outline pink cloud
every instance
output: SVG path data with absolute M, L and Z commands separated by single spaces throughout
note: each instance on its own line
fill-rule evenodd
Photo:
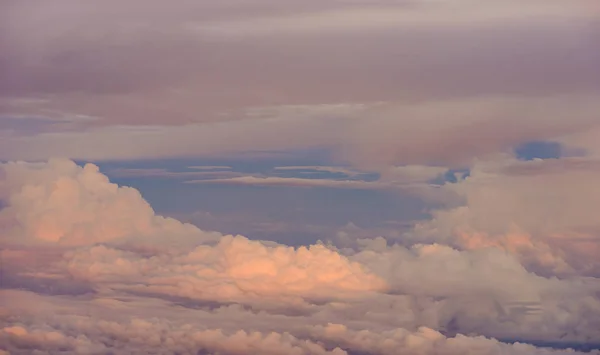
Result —
M 600 269 L 594 254 L 600 251 L 600 241 L 596 236 L 600 226 L 596 218 L 595 207 L 600 200 L 600 196 L 593 187 L 599 175 L 598 163 L 595 158 L 565 158 L 558 160 L 544 160 L 521 162 L 510 159 L 502 161 L 482 162 L 475 165 L 469 178 L 445 188 L 459 194 L 465 204 L 435 211 L 432 220 L 418 224 L 412 236 L 417 240 L 449 242 L 466 249 L 497 247 L 517 255 L 525 265 L 539 272 L 561 275 L 576 273 L 596 275 Z
M 466 351 L 546 354 L 552 351 L 521 344 L 507 345 L 485 337 L 516 338 L 588 342 L 598 337 L 597 322 L 600 303 L 596 295 L 600 288 L 597 279 L 571 276 L 560 279 L 542 277 L 530 271 L 517 249 L 537 244 L 526 237 L 508 237 L 505 244 L 492 244 L 485 236 L 460 249 L 441 244 L 389 245 L 381 238 L 368 242 L 357 242 L 356 250 L 320 244 L 297 248 L 264 241 L 204 232 L 192 226 L 157 216 L 137 190 L 115 186 L 93 165 L 79 166 L 70 161 L 58 160 L 45 163 L 10 163 L 1 165 L 0 196 L 8 204 L 0 213 L 2 220 L 15 223 L 2 236 L 5 270 L 13 288 L 32 280 L 58 287 L 67 281 L 87 285 L 85 293 L 74 293 L 68 289 L 36 289 L 39 293 L 0 289 L 0 297 L 7 302 L 0 307 L 0 318 L 6 320 L 0 333 L 0 343 L 16 354 L 34 349 L 66 349 L 74 353 L 101 351 L 147 352 L 149 348 L 170 351 L 207 351 L 243 354 L 251 349 L 278 354 L 344 354 L 343 349 L 386 355 L 400 348 L 408 353 L 461 354 Z M 475 169 L 471 177 L 452 187 L 467 196 L 482 178 L 498 188 L 522 186 L 517 173 L 507 186 L 507 176 L 497 172 L 516 171 L 493 165 Z M 457 211 L 450 210 L 444 220 L 442 211 L 429 225 L 439 237 L 444 223 L 456 222 Z M 439 332 L 482 335 L 446 337 Z M 53 226 L 52 239 L 43 226 Z M 38 264 L 40 254 L 52 256 Z M 508 190 L 501 195 L 512 201 Z

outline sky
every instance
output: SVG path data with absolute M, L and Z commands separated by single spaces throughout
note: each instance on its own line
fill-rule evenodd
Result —
M 600 354 L 600 107 L 600 5 L 594 0 L 108 0 L 6 1 L 0 4 L 0 354 L 377 355 L 517 355 Z

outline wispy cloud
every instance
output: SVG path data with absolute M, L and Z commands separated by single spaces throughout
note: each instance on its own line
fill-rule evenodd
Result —
M 488 97 L 443 101 L 428 101 L 413 103 L 390 103 L 359 111 L 349 116 L 287 116 L 180 126 L 121 126 L 99 127 L 73 132 L 46 132 L 30 137 L 9 137 L 0 141 L 0 160 L 21 159 L 36 160 L 59 156 L 87 160 L 155 158 L 244 154 L 300 149 L 326 148 L 334 153 L 334 159 L 359 170 L 378 172 L 394 165 L 429 165 L 442 166 L 467 164 L 478 158 L 483 159 L 500 151 L 508 151 L 518 144 L 532 140 L 561 139 L 569 135 L 591 130 L 599 125 L 596 116 L 600 104 L 595 96 L 568 95 L 541 97 Z
M 201 170 L 230 170 L 233 168 L 229 166 L 188 166 L 188 169 Z
M 340 173 L 345 175 L 349 177 L 355 177 L 361 175 L 368 174 L 368 172 L 363 172 L 356 170 L 346 168 L 342 167 L 326 166 L 281 166 L 277 167 L 274 167 L 274 170 L 279 171 L 292 171 L 302 173 L 320 172 L 335 173 Z
M 221 169 L 221 167 L 209 167 L 205 169 L 198 169 L 204 171 L 171 171 L 161 168 L 122 168 L 109 170 L 107 174 L 114 177 L 150 177 L 173 178 L 189 179 L 192 178 L 205 178 L 226 177 L 239 176 L 243 174 Z M 191 169 L 195 169 L 193 166 Z
M 382 189 L 391 187 L 392 185 L 379 182 L 373 182 L 357 180 L 344 180 L 322 179 L 318 179 L 275 177 L 267 177 L 241 176 L 241 177 L 214 179 L 194 180 L 186 181 L 186 183 L 226 184 L 237 185 L 277 186 L 310 187 L 328 187 L 335 188 L 358 189 Z

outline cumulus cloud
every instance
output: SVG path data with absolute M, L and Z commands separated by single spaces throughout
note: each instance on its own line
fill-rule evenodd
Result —
M 70 161 L 56 160 L 45 163 L 3 163 L 0 196 L 6 205 L 0 212 L 8 232 L 1 235 L 7 283 L 0 292 L 4 301 L 0 309 L 0 347 L 15 354 L 61 351 L 68 353 L 132 353 L 136 352 L 230 354 L 391 354 L 399 351 L 410 354 L 495 354 L 560 354 L 565 352 L 520 344 L 509 345 L 493 339 L 558 340 L 586 344 L 600 338 L 599 280 L 574 277 L 563 279 L 541 277 L 527 270 L 511 253 L 495 248 L 460 250 L 437 244 L 421 244 L 410 247 L 389 244 L 382 238 L 360 243 L 356 251 L 323 244 L 294 248 L 271 242 L 249 240 L 241 236 L 224 236 L 157 216 L 136 190 L 115 186 L 93 165 L 79 166 Z
M 190 224 L 183 224 L 176 220 L 155 215 L 151 207 L 135 189 L 110 183 L 105 175 L 101 174 L 97 166 L 90 164 L 81 167 L 69 160 L 53 160 L 46 164 L 14 163 L 3 164 L 1 168 L 4 177 L 0 184 L 0 198 L 8 203 L 7 207 L 0 211 L 0 221 L 5 228 L 5 242 L 19 244 L 49 243 L 63 246 L 86 245 L 99 242 L 107 242 L 132 238 L 162 238 L 166 235 L 170 235 L 170 243 L 177 244 L 179 239 L 185 237 L 199 241 L 212 238 L 210 234 L 202 232 Z
M 191 326 L 174 327 L 157 320 L 134 319 L 127 323 L 106 322 L 96 323 L 91 319 L 82 318 L 74 324 L 61 324 L 61 330 L 48 326 L 34 326 L 30 328 L 19 326 L 9 326 L 0 330 L 0 338 L 14 354 L 23 354 L 32 349 L 45 349 L 35 354 L 51 354 L 54 350 L 69 353 L 100 353 L 108 351 L 118 354 L 125 354 L 135 352 L 149 352 L 191 354 L 216 354 L 243 355 L 254 353 L 276 355 L 319 355 L 323 354 L 342 355 L 353 354 L 338 347 L 329 350 L 322 343 L 339 344 L 345 348 L 377 355 L 397 354 L 400 350 L 403 354 L 443 354 L 447 355 L 470 354 L 495 354 L 500 353 L 513 355 L 528 354 L 543 355 L 575 354 L 571 351 L 540 349 L 533 346 L 519 343 L 512 345 L 501 343 L 496 340 L 483 337 L 458 336 L 454 338 L 448 338 L 434 330 L 424 327 L 415 332 L 400 329 L 379 334 L 367 330 L 357 331 L 348 330 L 345 326 L 336 324 L 316 327 L 310 330 L 310 336 L 321 341 L 301 340 L 288 333 L 272 332 L 268 333 L 239 331 L 229 334 L 220 329 L 199 330 Z M 104 343 L 109 339 L 119 344 L 118 349 L 111 348 Z
M 324 354 L 343 355 L 348 353 L 338 348 L 329 351 L 319 344 L 308 340 L 298 339 L 288 333 L 262 333 L 257 331 L 249 332 L 241 330 L 229 334 L 220 329 L 198 329 L 190 325 L 174 326 L 165 321 L 135 318 L 125 323 L 102 321 L 98 322 L 88 317 L 80 317 L 53 325 L 34 325 L 30 327 L 16 326 L 8 326 L 0 330 L 0 340 L 12 354 L 24 354 L 35 349 L 35 354 L 51 354 L 57 351 L 74 354 L 87 353 L 107 353 L 125 354 L 157 351 L 161 354 L 220 354 L 243 355 L 252 353 L 269 354 L 319 355 Z
M 330 342 L 334 342 L 350 348 L 368 353 L 387 355 L 398 354 L 399 351 L 408 355 L 433 354 L 495 354 L 499 353 L 514 354 L 563 354 L 572 353 L 568 351 L 559 351 L 547 349 L 538 349 L 533 346 L 519 343 L 511 345 L 501 343 L 494 339 L 488 339 L 484 337 L 470 337 L 459 335 L 453 338 L 448 338 L 435 330 L 425 327 L 420 327 L 417 331 L 411 332 L 404 329 L 399 329 L 380 333 L 376 333 L 368 330 L 355 331 L 349 330 L 346 326 L 338 324 L 329 324 L 325 326 L 320 326 L 313 331 L 317 337 Z
M 461 196 L 463 202 L 445 209 L 434 211 L 432 220 L 417 225 L 413 237 L 417 240 L 435 240 L 469 249 L 497 247 L 518 255 L 525 264 L 539 272 L 561 275 L 575 273 L 598 275 L 599 265 L 596 257 L 600 245 L 597 236 L 600 229 L 595 212 L 600 199 L 594 186 L 599 176 L 599 162 L 594 158 L 571 158 L 525 161 L 518 161 L 507 157 L 499 160 L 475 164 L 471 170 L 470 176 L 456 184 L 450 184 L 443 187 Z
M 136 189 L 114 185 L 92 163 L 81 167 L 70 161 L 56 160 L 45 164 L 11 163 L 3 165 L 3 190 L 9 205 L 0 212 L 2 219 L 14 225 L 5 241 L 21 245 L 52 244 L 69 247 L 128 241 L 134 245 L 156 246 L 167 243 L 169 247 L 178 246 L 178 238 L 197 245 L 215 238 L 218 234 L 204 232 L 191 225 L 155 215 L 153 210 Z M 215 297 L 244 292 L 262 294 L 294 293 L 299 294 L 330 287 L 354 291 L 383 287 L 383 282 L 363 272 L 360 265 L 351 263 L 336 253 L 317 245 L 310 248 L 269 247 L 242 237 L 222 237 L 216 246 L 200 246 L 181 255 L 143 257 L 131 251 L 112 249 L 102 245 L 76 251 L 68 255 L 69 269 L 74 276 L 99 281 L 123 278 L 141 281 L 144 275 L 152 275 L 152 287 L 167 287 L 183 296 L 199 297 L 204 289 Z M 186 273 L 191 273 L 191 279 L 185 280 Z M 181 284 L 188 284 L 191 288 L 181 288 Z M 173 270 L 165 269 L 165 264 Z
M 490 338 L 459 335 L 448 337 L 430 328 L 423 327 L 413 330 L 398 328 L 381 331 L 375 331 L 341 323 L 312 324 L 310 318 L 282 316 L 274 317 L 264 313 L 253 313 L 239 309 L 211 311 L 170 306 L 161 301 L 144 302 L 138 299 L 116 300 L 98 299 L 94 301 L 72 300 L 56 297 L 40 296 L 21 291 L 1 291 L 11 307 L 5 315 L 10 317 L 0 330 L 0 344 L 13 354 L 37 353 L 42 354 L 60 350 L 66 353 L 99 353 L 110 352 L 118 354 L 139 353 L 152 351 L 162 354 L 246 354 L 250 353 L 271 354 L 348 354 L 365 353 L 379 355 L 395 354 L 399 352 L 410 354 L 442 354 L 455 355 L 468 353 L 477 354 L 574 354 L 578 352 L 537 348 L 531 345 L 502 343 Z M 167 310 L 169 317 L 159 316 Z M 276 326 L 278 331 L 268 330 Z
M 173 256 L 159 256 L 147 257 L 99 246 L 67 255 L 68 269 L 72 276 L 101 285 L 119 283 L 125 288 L 142 292 L 180 296 L 195 299 L 229 302 L 273 298 L 280 299 L 290 297 L 296 299 L 300 297 L 354 297 L 365 291 L 382 290 L 387 286 L 383 280 L 370 273 L 360 264 L 356 263 L 321 245 L 315 245 L 296 249 L 284 246 L 268 246 L 256 241 L 250 241 L 243 237 L 226 236 L 215 246 L 201 246 L 185 254 Z

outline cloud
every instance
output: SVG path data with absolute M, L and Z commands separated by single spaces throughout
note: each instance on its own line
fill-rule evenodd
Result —
M 449 189 L 461 195 L 464 203 L 434 212 L 432 220 L 421 223 L 416 227 L 413 237 L 417 240 L 436 240 L 469 249 L 498 247 L 518 255 L 524 264 L 539 272 L 562 275 L 572 273 L 598 275 L 599 265 L 595 256 L 600 246 L 597 234 L 600 229 L 594 210 L 600 199 L 593 187 L 600 171 L 598 161 L 594 158 L 569 158 L 545 160 L 519 161 L 512 158 L 497 161 L 481 162 L 473 166 L 470 176 L 457 184 L 446 185 L 443 189 Z
M 551 354 L 578 353 L 507 342 L 518 339 L 533 344 L 600 347 L 600 274 L 597 212 L 598 196 L 598 57 L 599 9 L 593 0 L 382 1 L 255 0 L 230 2 L 137 0 L 89 2 L 58 0 L 51 3 L 7 2 L 0 4 L 0 92 L 0 160 L 45 160 L 38 163 L 0 163 L 0 325 L 0 353 L 29 354 L 45 353 L 318 354 Z M 202 183 L 316 187 L 408 191 L 436 204 L 430 220 L 418 222 L 410 232 L 346 228 L 334 242 L 295 247 L 209 231 L 156 214 L 137 189 L 115 185 L 92 164 L 82 166 L 56 157 L 96 160 L 271 154 L 310 148 L 332 153 L 330 164 L 346 168 L 316 167 L 317 172 L 348 174 L 349 180 L 248 176 L 215 167 L 178 172 L 156 169 L 126 169 L 112 172 L 122 177 L 143 176 L 203 179 Z M 561 150 L 548 155 L 553 159 L 521 161 L 512 156 L 531 141 L 557 142 Z M 469 170 L 469 175 L 448 183 L 434 183 L 455 170 Z M 368 171 L 381 177 L 376 181 L 356 180 L 355 172 Z M 226 205 L 214 193 L 204 203 Z M 296 219 L 306 231 L 311 228 L 300 214 Z
M 101 242 L 109 242 L 133 238 L 152 240 L 156 243 L 166 234 L 175 238 L 168 241 L 174 245 L 186 238 L 192 239 L 196 242 L 213 238 L 209 233 L 205 233 L 190 224 L 183 224 L 176 220 L 155 215 L 151 207 L 135 189 L 110 183 L 107 177 L 100 173 L 97 166 L 90 164 L 80 167 L 68 160 L 53 160 L 46 164 L 14 163 L 3 164 L 1 168 L 4 178 L 0 185 L 0 198 L 8 202 L 8 206 L 0 211 L 0 220 L 5 230 L 5 242 L 11 244 L 32 244 L 47 243 L 63 246 L 86 245 Z
M 588 130 L 597 126 L 596 112 L 598 111 L 597 100 L 579 96 L 529 98 L 503 97 L 433 102 L 410 105 L 383 105 L 373 108 L 365 114 L 370 120 L 357 120 L 347 127 L 347 134 L 342 144 L 341 156 L 350 161 L 356 166 L 366 169 L 382 169 L 395 165 L 437 165 L 459 167 L 469 166 L 477 159 L 487 159 L 499 153 L 507 153 L 520 144 L 536 140 L 550 139 Z M 563 119 L 571 116 L 570 120 Z
M 98 284 L 121 284 L 124 289 L 155 294 L 173 295 L 194 299 L 244 302 L 257 300 L 308 297 L 354 297 L 365 291 L 385 289 L 385 282 L 369 272 L 360 265 L 320 245 L 315 245 L 296 249 L 284 246 L 266 246 L 259 242 L 240 237 L 225 236 L 216 246 L 200 246 L 182 255 L 144 257 L 138 254 L 111 249 L 101 246 L 75 252 L 66 256 L 68 271 L 73 277 Z
M 114 186 L 93 164 L 81 167 L 70 161 L 55 160 L 45 163 L 6 163 L 1 166 L 0 197 L 7 205 L 0 213 L 3 222 L 15 224 L 2 237 L 5 284 L 0 295 L 7 302 L 0 307 L 0 345 L 17 354 L 63 349 L 71 353 L 111 351 L 117 353 L 148 352 L 149 348 L 160 352 L 245 354 L 249 351 L 278 354 L 351 354 L 365 351 L 385 355 L 402 348 L 406 353 L 445 354 L 482 353 L 562 353 L 529 345 L 501 343 L 490 338 L 589 343 L 599 338 L 600 286 L 597 279 L 571 275 L 562 279 L 543 277 L 529 271 L 512 253 L 495 248 L 475 248 L 462 250 L 440 244 L 390 245 L 382 238 L 358 243 L 356 250 L 321 244 L 295 248 L 271 242 L 251 241 L 242 236 L 224 236 L 157 216 L 135 189 Z
M 210 184 L 252 185 L 265 186 L 281 186 L 304 187 L 326 187 L 335 188 L 358 189 L 382 189 L 390 186 L 379 182 L 372 182 L 360 180 L 340 180 L 326 179 L 310 178 L 276 177 L 267 177 L 241 176 L 241 177 L 195 180 L 190 180 L 186 183 Z
M 107 172 L 107 174 L 113 177 L 147 177 L 170 178 L 179 178 L 183 179 L 196 178 L 218 178 L 226 176 L 238 176 L 242 174 L 218 167 L 190 167 L 187 169 L 199 170 L 201 171 L 171 171 L 161 168 L 123 168 L 113 169 Z
M 233 168 L 229 166 L 189 166 L 188 169 L 203 170 L 230 170 Z
M 205 353 L 246 354 L 252 350 L 267 354 L 351 354 L 363 352 L 378 355 L 394 354 L 398 351 L 409 354 L 441 354 L 456 355 L 471 352 L 482 354 L 494 354 L 500 351 L 507 354 L 577 354 L 579 352 L 545 349 L 523 344 L 507 344 L 483 337 L 471 337 L 462 335 L 447 337 L 432 329 L 423 326 L 415 330 L 397 329 L 375 331 L 338 323 L 327 322 L 321 325 L 312 325 L 301 317 L 296 317 L 294 325 L 286 317 L 274 318 L 264 314 L 252 314 L 244 310 L 210 312 L 205 310 L 173 307 L 159 301 L 144 302 L 138 299 L 117 300 L 99 299 L 94 301 L 68 300 L 55 297 L 42 297 L 21 291 L 1 291 L 11 306 L 6 314 L 18 319 L 19 323 L 8 322 L 0 331 L 0 338 L 5 348 L 16 354 L 57 349 L 70 353 L 111 351 L 119 354 L 123 353 L 157 351 L 163 353 Z M 275 326 L 290 330 L 268 331 L 269 326 Z M 249 331 L 235 330 L 241 325 L 250 326 Z M 163 311 L 168 311 L 169 318 L 159 316 Z M 51 312 L 58 309 L 64 312 Z
M 285 151 L 318 147 L 332 152 L 333 160 L 343 162 L 351 168 L 364 171 L 385 172 L 392 166 L 412 165 L 442 167 L 464 167 L 479 159 L 487 159 L 499 152 L 509 152 L 522 143 L 540 140 L 561 140 L 569 136 L 596 128 L 598 124 L 595 114 L 598 110 L 598 101 L 595 96 L 568 95 L 539 97 L 486 97 L 466 99 L 379 104 L 356 109 L 339 116 L 334 113 L 299 115 L 290 114 L 216 123 L 178 126 L 116 127 L 99 127 L 81 131 L 46 133 L 28 137 L 10 135 L 0 141 L 0 159 L 43 160 L 54 157 L 66 157 L 85 160 L 98 160 L 208 156 L 219 156 L 266 151 Z M 573 145 L 565 144 L 567 150 Z
M 247 332 L 242 330 L 228 334 L 219 329 L 200 329 L 189 326 L 174 326 L 165 321 L 135 318 L 126 323 L 105 321 L 96 322 L 93 318 L 85 317 L 70 319 L 66 317 L 68 321 L 53 325 L 34 325 L 30 328 L 19 326 L 7 326 L 0 330 L 0 340 L 12 353 L 19 354 L 36 349 L 36 353 L 45 353 L 50 354 L 57 351 L 73 354 L 82 353 L 100 353 L 116 351 L 120 354 L 143 352 L 180 353 L 192 354 L 205 353 L 234 354 L 242 355 L 255 352 L 267 354 L 295 354 L 299 355 L 310 354 L 319 355 L 323 354 L 342 355 L 347 353 L 338 348 L 328 351 L 320 345 L 310 341 L 298 339 L 288 333 L 266 332 Z
M 253 153 L 268 150 L 282 150 L 306 148 L 315 145 L 330 145 L 339 132 L 336 128 L 339 123 L 348 119 L 331 116 L 306 117 L 281 116 L 273 117 L 221 122 L 213 124 L 194 124 L 179 126 L 113 126 L 90 128 L 86 130 L 71 132 L 45 133 L 30 137 L 9 135 L 8 139 L 0 141 L 0 158 L 8 160 L 18 159 L 33 160 L 44 160 L 55 157 L 64 157 L 88 160 L 97 160 L 182 157 L 196 155 L 208 156 L 223 155 L 242 152 Z M 107 140 L 111 140 L 111 146 L 106 145 Z
M 334 104 L 344 103 L 355 104 L 403 100 L 434 100 L 485 95 L 545 95 L 597 91 L 597 11 L 592 1 L 531 1 L 526 5 L 516 0 L 476 2 L 385 1 L 356 3 L 288 0 L 283 2 L 268 0 L 236 1 L 235 5 L 179 0 L 167 5 L 159 1 L 128 0 L 86 4 L 73 0 L 58 0 L 51 4 L 3 3 L 0 25 L 0 40 L 6 49 L 1 56 L 0 110 L 4 117 L 16 115 L 66 119 L 76 116 L 90 117 L 83 126 L 176 125 L 240 119 L 252 107 Z
M 257 352 L 267 354 L 319 355 L 323 354 L 346 355 L 350 353 L 338 347 L 328 351 L 322 344 L 308 340 L 299 339 L 288 333 L 272 332 L 268 333 L 240 331 L 228 334 L 219 329 L 198 330 L 188 326 L 179 328 L 154 320 L 134 319 L 127 323 L 102 322 L 101 327 L 95 330 L 93 319 L 80 319 L 78 324 L 62 324 L 60 330 L 49 327 L 28 329 L 21 326 L 4 327 L 0 334 L 10 349 L 17 354 L 30 349 L 60 350 L 72 353 L 91 353 L 107 351 L 111 348 L 104 342 L 117 341 L 121 352 L 166 350 L 169 346 L 176 351 L 191 353 L 217 353 L 240 355 Z M 330 324 L 324 327 L 318 327 L 310 331 L 313 337 L 329 343 L 339 343 L 346 348 L 381 355 L 396 354 L 399 350 L 406 354 L 463 354 L 467 351 L 475 351 L 479 354 L 496 354 L 499 350 L 504 354 L 557 354 L 573 354 L 573 352 L 547 349 L 538 349 L 531 345 L 519 344 L 510 345 L 482 337 L 475 338 L 463 336 L 447 338 L 438 332 L 424 327 L 415 332 L 410 332 L 402 329 L 379 334 L 368 331 L 350 331 L 344 325 Z M 107 340 L 102 343 L 98 338 Z
M 403 166 L 395 166 L 383 170 L 382 175 L 382 180 L 386 181 L 390 181 L 405 183 L 426 183 L 442 175 L 447 172 L 446 168 L 437 166 L 415 165 L 407 165 Z
M 167 247 L 171 248 L 183 245 L 198 245 L 222 236 L 217 233 L 204 232 L 189 224 L 155 215 L 152 209 L 136 190 L 111 184 L 92 163 L 81 168 L 71 161 L 55 160 L 45 164 L 10 163 L 2 166 L 5 177 L 3 181 L 4 195 L 10 204 L 0 212 L 0 217 L 13 227 L 5 238 L 6 244 L 29 245 L 44 244 L 66 246 L 92 246 L 99 243 L 127 244 L 131 246 Z M 69 272 L 76 277 L 98 282 L 123 278 L 142 281 L 143 275 L 150 273 L 160 286 L 151 281 L 147 291 L 157 292 L 153 289 L 168 288 L 179 295 L 192 298 L 199 297 L 203 290 L 210 290 L 212 297 L 249 293 L 260 294 L 298 294 L 311 293 L 329 288 L 353 291 L 376 289 L 384 286 L 383 282 L 363 271 L 360 266 L 319 245 L 307 248 L 268 247 L 258 242 L 252 242 L 242 237 L 222 237 L 216 246 L 199 246 L 190 251 L 172 255 L 166 259 L 154 256 L 146 257 L 133 252 L 99 246 L 73 252 L 67 260 Z M 194 273 L 186 280 L 186 274 L 193 269 L 196 262 Z M 192 287 L 181 288 L 181 281 Z M 164 263 L 173 270 L 165 269 Z
M 587 1 L 578 1 L 577 5 L 566 5 L 559 1 L 541 2 L 537 1 L 524 5 L 509 1 L 505 2 L 489 1 L 484 6 L 472 1 L 452 2 L 430 2 L 416 1 L 411 8 L 406 4 L 390 2 L 386 4 L 371 4 L 365 3 L 345 8 L 280 16 L 262 17 L 230 21 L 216 21 L 189 27 L 194 31 L 202 35 L 220 38 L 236 37 L 271 36 L 327 35 L 331 33 L 362 33 L 370 31 L 396 30 L 416 27 L 420 28 L 480 25 L 507 21 L 531 23 L 532 16 L 539 16 L 550 23 L 558 19 L 571 21 L 588 20 L 590 15 L 581 9 L 580 5 L 591 4 Z M 456 16 L 447 16 L 451 12 L 455 12 Z
M 596 158 L 600 157 L 600 146 L 599 142 L 598 137 L 600 137 L 600 128 L 597 127 L 592 129 L 580 132 L 576 132 L 568 135 L 562 138 L 560 142 L 568 147 L 573 151 L 580 154 L 583 153 L 587 156 L 592 156 Z
M 488 354 L 495 354 L 499 352 L 510 354 L 559 354 L 563 352 L 549 349 L 538 349 L 533 346 L 519 343 L 511 345 L 501 343 L 496 340 L 482 337 L 469 337 L 460 335 L 454 338 L 448 338 L 435 330 L 425 327 L 420 327 L 416 332 L 411 332 L 401 329 L 380 333 L 373 332 L 368 330 L 356 331 L 349 330 L 346 326 L 338 324 L 329 324 L 313 330 L 317 337 L 330 342 L 334 342 L 343 346 L 368 353 L 387 355 L 397 354 L 399 350 L 404 354 L 410 355 L 427 354 L 463 354 L 467 353 Z
M 310 173 L 321 172 L 330 173 L 334 174 L 339 173 L 351 177 L 359 176 L 367 173 L 346 168 L 342 167 L 326 166 L 280 166 L 273 169 L 279 171 L 298 171 L 301 173 L 312 174 Z

